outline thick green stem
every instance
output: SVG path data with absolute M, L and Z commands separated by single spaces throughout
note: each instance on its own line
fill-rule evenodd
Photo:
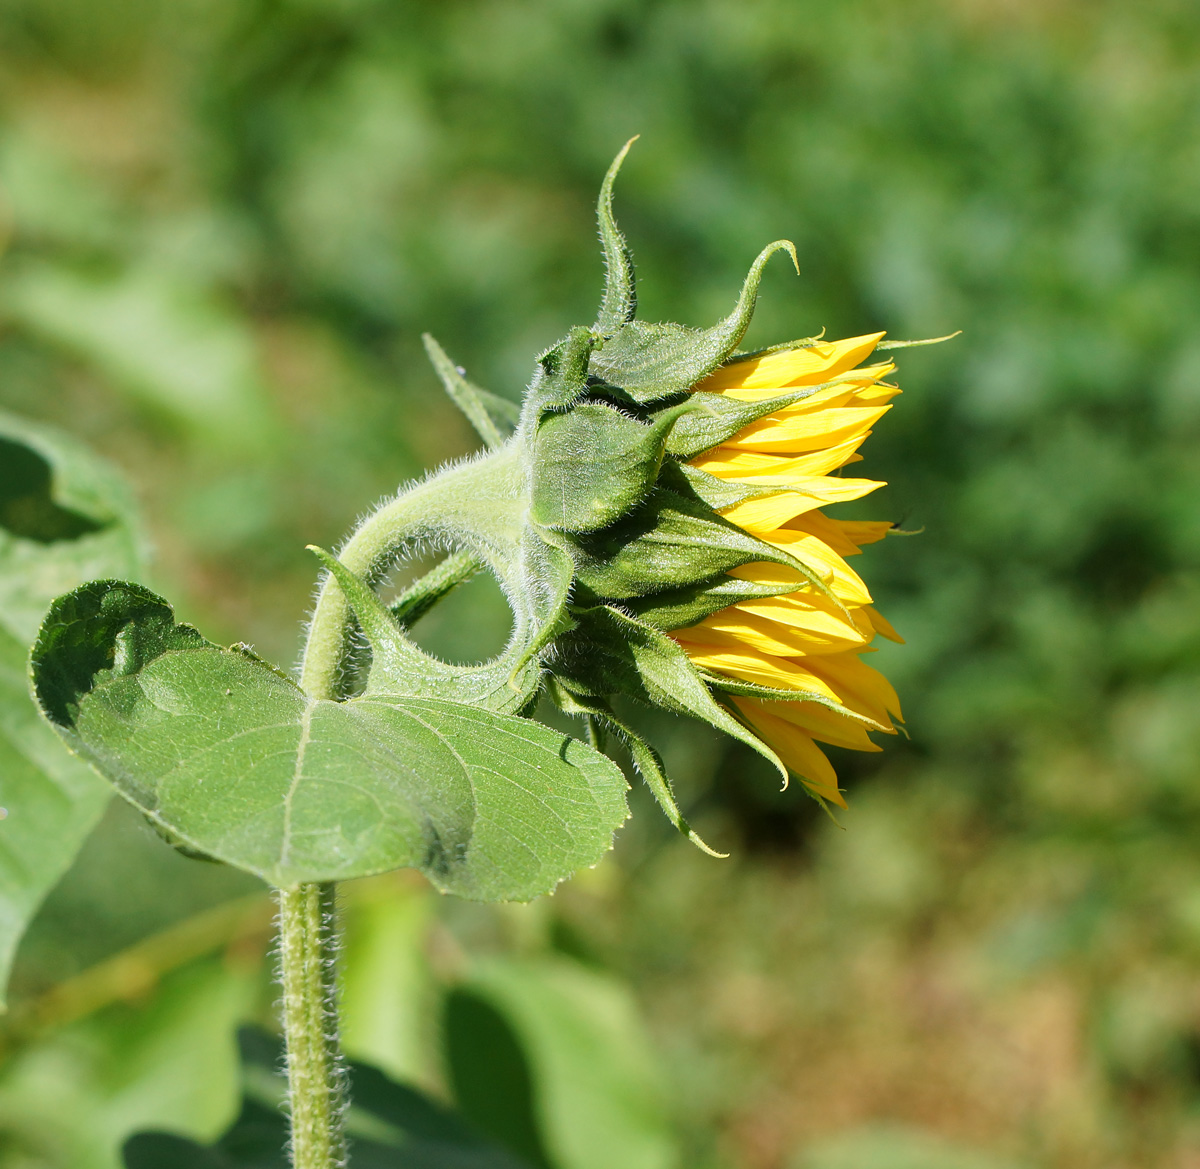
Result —
M 332 884 L 305 884 L 278 891 L 278 917 L 283 1023 L 286 1038 L 291 1128 L 291 1154 L 293 1169 L 336 1169 L 347 1163 L 343 1121 L 345 1101 L 344 1072 L 339 1051 L 335 957 L 336 953 L 335 889 Z

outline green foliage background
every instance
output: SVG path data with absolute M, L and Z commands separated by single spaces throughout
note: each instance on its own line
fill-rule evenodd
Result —
M 474 446 L 420 352 L 428 329 L 481 385 L 517 397 L 538 350 L 593 313 L 601 279 L 590 208 L 604 167 L 630 133 L 643 134 L 621 177 L 617 210 L 639 262 L 644 317 L 704 324 L 727 310 L 750 258 L 771 238 L 795 239 L 804 275 L 769 269 L 751 342 L 811 334 L 964 335 L 945 346 L 901 354 L 901 398 L 867 445 L 864 472 L 892 483 L 861 509 L 924 532 L 868 551 L 863 573 L 908 645 L 880 657 L 904 699 L 913 741 L 836 760 L 852 803 L 841 832 L 743 750 L 692 726 L 655 725 L 697 831 L 734 857 L 712 861 L 675 837 L 643 798 L 613 857 L 546 902 L 510 913 L 439 902 L 405 880 L 348 891 L 347 1013 L 350 1049 L 397 1074 L 447 1084 L 430 1054 L 433 989 L 487 956 L 567 953 L 624 980 L 640 1004 L 672 1114 L 679 1165 L 765 1169 L 1186 1166 L 1200 1158 L 1200 299 L 1200 14 L 1184 0 L 847 0 L 119 0 L 1 0 L 0 201 L 8 250 L 0 261 L 0 406 L 81 434 L 134 479 L 157 547 L 155 583 L 214 640 L 247 639 L 274 661 L 290 662 L 315 571 L 304 544 L 332 545 L 362 509 L 406 478 Z M 116 807 L 22 947 L 0 1078 L 0 1164 L 6 1169 L 112 1166 L 73 1126 L 94 1123 L 109 1143 L 152 1123 L 213 1136 L 232 1116 L 232 1024 L 271 1013 L 253 885 L 169 854 Z M 425 623 L 426 644 L 467 661 L 503 643 L 500 594 L 474 583 Z

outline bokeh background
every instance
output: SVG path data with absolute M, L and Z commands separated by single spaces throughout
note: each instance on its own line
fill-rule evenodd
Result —
M 899 355 L 904 395 L 865 447 L 865 473 L 891 482 L 860 511 L 922 532 L 867 550 L 862 572 L 908 645 L 879 655 L 904 700 L 911 736 L 870 757 L 833 752 L 851 804 L 839 827 L 745 752 L 697 726 L 643 720 L 665 752 L 690 819 L 732 858 L 713 861 L 674 836 L 643 792 L 611 858 L 534 907 L 485 909 L 439 899 L 405 876 L 348 888 L 347 1037 L 351 1052 L 442 1093 L 455 1090 L 441 1051 L 445 987 L 487 961 L 574 971 L 600 993 L 631 1071 L 613 1079 L 657 1084 L 648 1169 L 1195 1169 L 1200 1159 L 1200 10 L 1184 0 L 118 0 L 0 0 L 0 405 L 83 435 L 135 483 L 156 548 L 152 581 L 215 640 L 244 640 L 289 665 L 316 574 L 305 543 L 329 544 L 397 483 L 475 446 L 422 356 L 419 333 L 431 330 L 478 383 L 517 398 L 536 352 L 594 313 L 601 277 L 591 209 L 601 174 L 626 137 L 642 134 L 620 180 L 617 209 L 640 266 L 643 316 L 705 324 L 727 309 L 748 263 L 767 240 L 795 239 L 803 271 L 769 270 L 750 342 L 887 329 L 893 337 L 962 336 Z M 116 806 L 23 945 L 0 1065 L 0 1164 L 6 1169 L 110 1169 L 123 1136 L 156 1124 L 212 1137 L 232 1115 L 233 1026 L 272 1015 L 266 903 L 252 881 L 177 857 Z M 502 645 L 507 614 L 497 590 L 477 580 L 421 628 L 424 643 L 460 661 Z M 588 1154 L 559 1151 L 554 1169 L 581 1169 Z

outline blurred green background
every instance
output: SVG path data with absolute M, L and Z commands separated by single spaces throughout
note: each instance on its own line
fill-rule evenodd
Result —
M 305 543 L 332 545 L 360 513 L 403 480 L 475 446 L 423 358 L 419 333 L 429 329 L 480 384 L 517 398 L 537 351 L 592 315 L 602 279 L 591 210 L 601 174 L 624 139 L 642 134 L 618 185 L 618 214 L 640 265 L 643 316 L 704 325 L 724 311 L 762 243 L 794 238 L 804 271 L 769 269 L 750 343 L 813 334 L 964 335 L 899 357 L 904 395 L 867 445 L 864 473 L 891 481 L 858 511 L 924 531 L 867 551 L 863 575 L 908 644 L 877 659 L 899 687 L 913 738 L 872 757 L 834 752 L 851 805 L 839 829 L 747 753 L 694 726 L 649 720 L 698 831 L 733 856 L 716 862 L 677 839 L 643 793 L 612 858 L 536 906 L 487 910 L 439 899 L 404 877 L 348 888 L 347 1041 L 352 1053 L 443 1093 L 456 1086 L 437 1054 L 438 996 L 464 978 L 509 980 L 523 961 L 582 980 L 612 1007 L 613 1082 L 659 1085 L 644 1165 L 693 1169 L 1193 1169 L 1200 1164 L 1200 57 L 1200 9 L 1180 0 L 272 0 L 0 0 L 0 406 L 68 428 L 103 452 L 135 482 L 156 547 L 153 581 L 206 633 L 290 665 L 316 573 Z M 0 1069 L 0 1166 L 11 1169 L 107 1169 L 124 1134 L 151 1125 L 213 1136 L 233 1115 L 233 1025 L 272 1016 L 265 904 L 248 879 L 178 858 L 116 806 L 23 945 Z M 424 644 L 468 661 L 502 643 L 506 613 L 498 591 L 479 581 L 425 622 Z M 555 1169 L 587 1169 L 589 1152 L 558 1139 Z

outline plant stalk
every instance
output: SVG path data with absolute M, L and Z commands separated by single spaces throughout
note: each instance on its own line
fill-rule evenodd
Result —
M 336 969 L 335 885 L 328 883 L 303 885 L 277 891 L 280 966 L 282 987 L 282 1019 L 286 1040 L 291 1130 L 290 1151 L 293 1169 L 338 1169 L 347 1163 L 344 1132 L 345 1074 L 339 1048 Z

